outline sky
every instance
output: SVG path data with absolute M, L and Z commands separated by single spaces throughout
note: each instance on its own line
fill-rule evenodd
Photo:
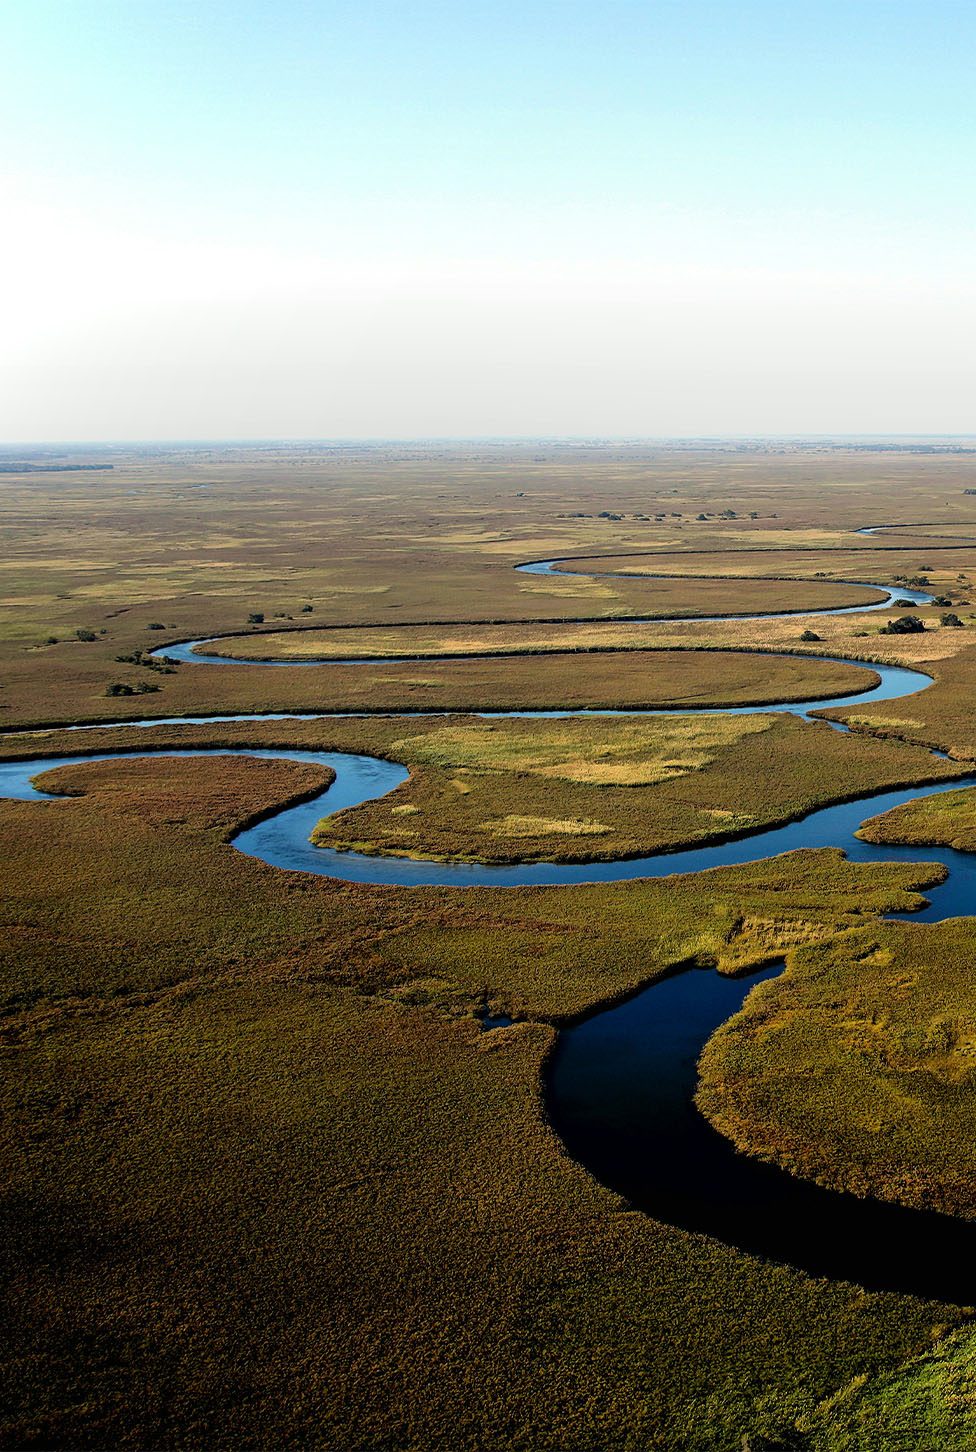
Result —
M 0 442 L 250 438 L 647 437 L 974 433 L 976 321 L 976 6 L 969 0 L 775 0 L 560 0 L 481 0 L 317 0 L 0 0 L 0 198 Z

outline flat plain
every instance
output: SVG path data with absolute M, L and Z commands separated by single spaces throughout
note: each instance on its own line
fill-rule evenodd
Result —
M 106 473 L 4 475 L 0 616 L 0 757 L 29 759 L 125 749 L 129 758 L 60 766 L 42 779 L 49 803 L 2 801 L 5 1298 L 9 1329 L 2 1445 L 21 1447 L 621 1448 L 729 1452 L 743 1444 L 819 1449 L 968 1448 L 976 1438 L 972 1310 L 807 1276 L 638 1213 L 566 1155 L 545 1114 L 542 1078 L 560 1028 L 690 963 L 738 974 L 788 955 L 786 972 L 758 988 L 704 1051 L 700 1097 L 706 1113 L 742 1150 L 834 1187 L 972 1216 L 972 923 L 884 923 L 945 875 L 927 851 L 972 829 L 969 796 L 910 811 L 871 840 L 918 842 L 920 860 L 856 865 L 828 848 L 690 875 L 566 887 L 382 888 L 270 867 L 230 845 L 238 828 L 328 786 L 323 767 L 247 756 L 176 759 L 167 750 L 220 747 L 360 752 L 404 764 L 410 778 L 390 796 L 329 816 L 327 791 L 315 840 L 372 854 L 493 861 L 603 861 L 734 837 L 858 795 L 965 775 L 976 757 L 976 462 L 966 454 L 819 446 L 481 444 L 103 449 Z M 873 662 L 921 668 L 934 683 L 906 700 L 827 708 L 851 733 L 782 713 L 734 716 L 699 709 L 831 699 L 876 684 Z M 912 608 L 924 631 L 879 633 L 903 608 L 796 619 L 768 612 L 858 607 L 915 582 L 947 603 Z M 154 662 L 149 652 L 215 636 L 228 664 Z M 492 721 L 460 712 L 616 708 L 621 716 Z M 526 574 L 516 564 L 563 557 L 600 574 Z M 291 712 L 320 719 L 210 722 L 199 718 Z M 514 1021 L 485 1033 L 485 1011 Z

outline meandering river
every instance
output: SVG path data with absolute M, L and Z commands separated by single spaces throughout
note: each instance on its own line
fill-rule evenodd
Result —
M 869 1289 L 907 1292 L 976 1305 L 976 1271 L 971 1267 L 976 1228 L 964 1221 L 823 1189 L 736 1151 L 694 1108 L 698 1056 L 713 1031 L 739 1009 L 753 983 L 781 972 L 780 964 L 744 979 L 727 979 L 710 970 L 692 969 L 660 979 L 630 999 L 561 1032 L 546 1071 L 546 1103 L 551 1122 L 570 1154 L 637 1207 L 683 1229 L 716 1237 L 745 1251 L 783 1261 L 812 1274 L 851 1280 Z M 382 796 L 407 779 L 405 768 L 370 756 L 295 750 L 222 749 L 165 751 L 167 756 L 242 755 L 311 762 L 333 768 L 337 779 L 320 797 L 287 808 L 237 835 L 234 847 L 267 863 L 355 882 L 398 885 L 499 886 L 613 882 L 745 863 L 803 847 L 842 847 L 853 861 L 919 860 L 918 848 L 874 847 L 851 835 L 864 818 L 917 797 L 976 783 L 976 775 L 936 785 L 876 793 L 737 840 L 617 862 L 588 864 L 525 863 L 513 865 L 425 862 L 313 848 L 308 837 L 321 816 Z M 976 884 L 976 858 L 941 848 L 934 855 L 950 872 L 917 919 L 929 921 L 970 913 Z M 930 683 L 922 672 L 878 665 L 879 684 L 863 692 L 825 700 L 731 709 L 731 713 L 786 710 L 807 718 L 810 710 L 906 696 Z M 0 796 L 44 800 L 30 778 L 60 765 L 147 753 L 129 745 L 123 750 L 0 763 Z M 200 650 L 211 641 L 190 641 L 158 652 L 199 666 L 241 664 Z M 676 711 L 471 713 L 497 716 L 688 715 L 687 708 Z M 781 613 L 801 617 L 889 608 L 897 593 L 888 591 L 876 605 Z M 192 718 L 192 723 L 317 718 L 309 713 Z M 552 571 L 551 559 L 518 567 L 536 573 Z M 924 592 L 899 590 L 896 597 L 927 604 Z M 394 659 L 371 658 L 362 664 L 389 664 Z M 173 725 L 171 717 L 139 725 Z M 332 656 L 320 664 L 352 662 Z

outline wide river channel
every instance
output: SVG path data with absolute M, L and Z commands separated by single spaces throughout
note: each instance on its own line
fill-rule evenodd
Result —
M 781 963 L 744 978 L 727 978 L 707 969 L 690 969 L 661 978 L 629 999 L 561 1031 L 546 1070 L 545 1097 L 550 1122 L 570 1154 L 604 1183 L 656 1218 L 817 1275 L 852 1281 L 870 1290 L 907 1292 L 966 1305 L 976 1305 L 976 1226 L 962 1220 L 821 1188 L 737 1151 L 696 1111 L 697 1061 L 710 1035 L 740 1008 L 753 985 L 782 971 Z M 932 786 L 885 792 L 817 811 L 790 824 L 717 845 L 609 863 L 503 865 L 425 862 L 313 848 L 308 836 L 322 816 L 384 795 L 408 778 L 405 768 L 377 758 L 336 753 L 225 748 L 164 752 L 166 756 L 243 755 L 311 762 L 333 768 L 337 779 L 319 798 L 286 808 L 235 837 L 234 847 L 272 865 L 365 884 L 497 886 L 614 882 L 736 865 L 800 848 L 841 847 L 853 862 L 919 861 L 919 848 L 873 847 L 851 835 L 865 818 L 917 797 L 976 784 L 976 774 Z M 871 665 L 880 682 L 867 690 L 834 699 L 736 708 L 730 713 L 788 711 L 806 718 L 811 710 L 907 696 L 926 687 L 930 677 L 904 668 Z M 950 874 L 913 920 L 935 921 L 972 912 L 976 858 L 944 848 L 924 858 L 944 863 Z M 59 766 L 147 753 L 131 745 L 124 750 L 0 762 L 0 796 L 50 800 L 32 784 L 33 776 Z M 201 666 L 242 664 L 201 650 L 210 641 L 193 641 L 158 652 Z M 470 713 L 494 716 L 689 715 L 687 707 L 676 711 Z M 187 724 L 244 720 L 319 719 L 315 714 L 180 718 Z M 890 608 L 895 595 L 888 593 L 874 606 L 787 613 L 798 617 Z M 896 596 L 927 604 L 929 595 L 900 589 Z M 168 719 L 118 724 L 118 728 L 175 724 Z M 551 571 L 553 560 L 519 567 L 537 573 Z M 372 657 L 365 665 L 392 663 L 393 658 Z M 321 665 L 350 661 L 332 656 Z

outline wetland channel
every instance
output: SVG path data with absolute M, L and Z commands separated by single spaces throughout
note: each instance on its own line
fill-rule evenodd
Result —
M 561 1030 L 546 1069 L 545 1100 L 550 1122 L 569 1154 L 636 1208 L 684 1230 L 708 1235 L 749 1253 L 789 1264 L 811 1274 L 855 1282 L 869 1290 L 909 1293 L 965 1305 L 976 1305 L 976 1226 L 953 1217 L 828 1190 L 737 1151 L 694 1107 L 698 1057 L 711 1034 L 740 1008 L 752 985 L 782 971 L 782 962 L 734 979 L 697 966 L 658 979 L 631 997 Z M 159 752 L 167 756 L 240 755 L 311 762 L 333 768 L 337 779 L 319 797 L 287 807 L 235 836 L 234 847 L 272 865 L 364 884 L 496 886 L 613 882 L 742 864 L 800 848 L 841 847 L 854 862 L 918 861 L 919 848 L 873 846 L 852 836 L 863 819 L 915 798 L 976 784 L 976 775 L 933 785 L 879 793 L 822 809 L 782 826 L 710 846 L 613 862 L 493 864 L 427 862 L 313 848 L 308 836 L 323 814 L 324 797 L 330 814 L 388 793 L 408 777 L 404 767 L 374 757 L 280 749 L 216 748 Z M 912 920 L 933 921 L 971 913 L 976 882 L 976 858 L 944 847 L 924 859 L 942 861 L 950 875 Z M 869 690 L 830 700 L 731 709 L 787 711 L 806 717 L 812 709 L 902 697 L 922 689 L 930 679 L 920 672 L 872 663 L 881 682 Z M 0 796 L 50 800 L 31 784 L 34 776 L 58 766 L 147 753 L 129 749 L 0 762 Z M 523 712 L 477 713 L 495 716 L 688 715 L 681 711 Z M 159 651 L 198 664 L 235 664 L 228 658 L 193 651 L 205 640 Z M 316 718 L 314 714 L 194 717 L 191 723 Z M 919 592 L 899 591 L 924 604 L 930 598 Z M 173 718 L 121 726 L 175 724 Z M 842 610 L 791 613 L 810 616 L 849 612 Z

